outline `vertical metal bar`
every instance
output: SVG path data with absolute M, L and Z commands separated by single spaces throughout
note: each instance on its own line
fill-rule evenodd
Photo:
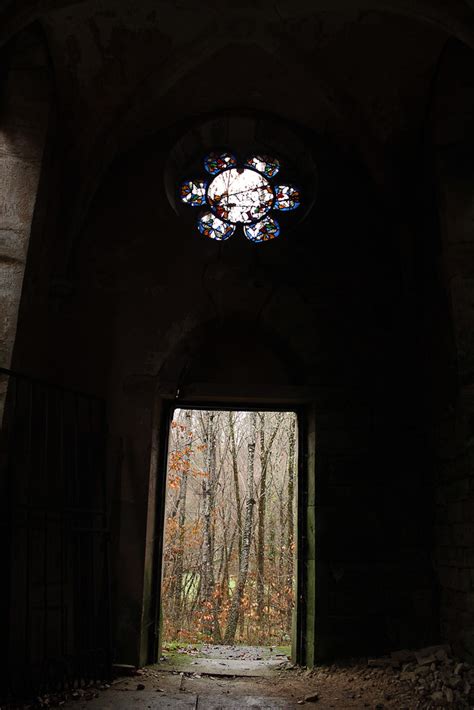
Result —
M 108 497 L 107 494 L 106 445 L 107 439 L 107 415 L 105 404 L 99 402 L 100 414 L 100 421 L 99 425 L 100 437 L 100 448 L 98 465 L 100 466 L 102 487 L 102 524 L 104 532 L 103 537 L 104 561 L 104 600 L 105 628 L 106 676 L 110 678 L 112 666 L 112 631 L 111 608 L 111 583 L 110 560 L 110 540 L 108 528 L 109 522 Z
M 26 487 L 26 557 L 25 561 L 26 567 L 25 594 L 25 667 L 31 677 L 31 660 L 30 656 L 31 652 L 31 574 L 31 512 L 32 494 L 33 436 L 34 389 L 36 385 L 32 382 L 26 384 L 29 396 L 27 409 L 28 421 L 25 472 L 25 476 L 27 476 Z
M 18 381 L 13 377 L 9 377 L 6 392 L 3 418 L 3 422 L 8 421 L 8 431 L 7 435 L 8 445 L 8 460 L 7 467 L 4 473 L 6 477 L 5 486 L 5 493 L 7 509 L 7 525 L 5 541 L 5 551 L 8 556 L 7 561 L 7 574 L 5 594 L 5 644 L 6 666 L 8 670 L 5 674 L 5 686 L 11 683 L 13 669 L 10 665 L 12 661 L 10 644 L 11 640 L 11 615 L 13 592 L 12 587 L 13 581 L 12 566 L 14 554 L 13 546 L 15 537 L 14 532 L 15 519 L 13 482 L 15 478 L 13 471 L 13 462 L 15 458 L 12 454 L 16 437 L 16 430 L 14 424 L 17 415 L 18 399 Z M 8 411 L 11 398 L 13 399 L 13 412 Z M 13 388 L 13 398 L 11 393 Z
M 47 661 L 48 653 L 48 640 L 49 632 L 48 625 L 49 621 L 48 604 L 48 575 L 49 571 L 48 560 L 48 528 L 49 524 L 48 501 L 45 496 L 44 504 L 43 553 L 43 603 L 44 607 L 43 620 L 43 662 Z M 42 441 L 42 484 L 44 493 L 49 490 L 50 477 L 48 469 L 48 448 L 49 426 L 49 392 L 45 387 L 44 394 L 44 412 L 43 419 L 44 425 Z
M 70 538 L 72 569 L 72 617 L 73 633 L 74 655 L 76 659 L 76 669 L 78 688 L 81 684 L 81 672 L 78 661 L 80 643 L 79 634 L 80 615 L 79 610 L 80 588 L 80 575 L 78 574 L 79 554 L 79 540 L 76 532 L 77 522 L 75 510 L 78 506 L 77 501 L 77 497 L 78 457 L 79 453 L 78 440 L 79 417 L 78 410 L 78 397 L 74 394 L 72 403 L 73 407 L 72 427 L 73 445 L 73 454 L 71 471 L 72 475 L 71 500 L 71 507 L 72 511 L 70 524 L 71 524 Z
M 46 384 L 28 377 L 19 376 L 0 370 L 11 378 L 9 389 L 9 410 L 4 420 L 7 424 L 5 436 L 8 449 L 2 489 L 8 508 L 3 519 L 7 526 L 3 539 L 11 559 L 19 553 L 23 566 L 19 577 L 10 574 L 4 593 L 6 623 L 15 592 L 20 609 L 24 646 L 17 651 L 22 653 L 23 663 L 18 666 L 18 659 L 11 656 L 12 671 L 22 666 L 22 689 L 37 690 L 53 679 L 37 677 L 38 662 L 42 660 L 44 672 L 53 650 L 51 630 L 59 631 L 57 650 L 64 661 L 72 654 L 76 661 L 75 678 L 79 683 L 103 672 L 104 656 L 108 670 L 111 662 L 110 581 L 105 443 L 106 429 L 105 408 L 100 400 Z M 59 589 L 54 604 L 59 610 L 58 624 L 54 626 L 50 579 L 52 572 L 50 548 L 53 542 L 60 557 L 54 573 L 59 575 Z M 35 612 L 39 600 L 44 628 L 37 628 Z M 7 626 L 3 644 L 7 655 L 11 645 L 10 630 Z M 81 448 L 81 429 L 84 425 L 84 432 L 86 449 Z M 84 422 L 80 422 L 82 403 L 88 408 L 89 417 L 84 407 Z M 36 541 L 42 549 L 43 559 L 36 554 Z M 42 580 L 42 587 L 35 587 L 37 572 Z M 39 658 L 35 654 L 37 632 L 39 636 Z M 15 514 L 21 511 L 22 519 L 17 526 Z M 53 536 L 55 523 L 59 525 L 58 537 Z M 82 453 L 88 457 L 81 468 Z M 69 625 L 74 633 L 71 640 Z M 22 586 L 17 589 L 20 577 Z
M 64 392 L 60 391 L 58 394 L 58 430 L 59 446 L 58 469 L 60 478 L 59 483 L 61 493 L 60 497 L 59 522 L 59 579 L 60 601 L 60 649 L 62 657 L 65 658 L 67 654 L 65 614 L 65 563 L 64 556 L 65 518 L 66 496 L 65 491 L 66 483 L 64 455 L 65 455 L 64 438 Z
M 96 542 L 96 535 L 92 532 L 86 535 L 85 539 L 86 559 L 86 566 L 90 568 L 89 583 L 86 596 L 87 600 L 87 616 L 89 617 L 87 647 L 88 649 L 97 648 L 98 632 L 95 616 L 96 605 L 97 601 L 97 595 L 94 564 L 94 550 Z M 86 442 L 87 460 L 87 464 L 84 469 L 85 474 L 84 478 L 89 490 L 89 495 L 94 492 L 95 484 L 94 478 L 92 475 L 92 452 L 91 448 L 93 441 L 93 421 L 91 408 L 92 404 L 90 399 L 87 403 L 87 438 Z M 93 512 L 90 516 L 89 526 L 92 530 L 97 523 L 97 517 Z M 95 668 L 93 673 L 95 676 Z

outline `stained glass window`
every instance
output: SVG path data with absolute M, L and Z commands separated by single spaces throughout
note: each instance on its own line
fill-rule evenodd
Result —
M 216 240 L 222 241 L 228 239 L 235 231 L 236 227 L 223 221 L 210 212 L 205 212 L 200 218 L 198 224 L 199 231 L 204 235 Z
M 251 241 L 258 243 L 271 240 L 280 235 L 280 226 L 277 220 L 270 215 L 270 211 L 286 212 L 296 209 L 301 205 L 301 195 L 298 189 L 290 185 L 281 184 L 275 187 L 270 180 L 280 171 L 280 163 L 278 159 L 264 155 L 256 155 L 248 159 L 243 166 L 239 166 L 236 158 L 230 152 L 212 152 L 204 159 L 204 167 L 211 177 L 209 183 L 205 180 L 188 180 L 181 185 L 180 191 L 181 201 L 192 207 L 206 206 L 210 208 L 199 216 L 198 229 L 202 234 L 215 240 L 222 241 L 233 235 L 238 225 L 242 225 L 244 235 Z
M 205 169 L 212 175 L 216 175 L 227 168 L 229 168 L 237 165 L 237 161 L 235 157 L 228 153 L 223 153 L 211 152 L 206 158 L 204 162 Z
M 288 185 L 280 185 L 275 187 L 275 209 L 282 211 L 290 211 L 296 209 L 300 204 L 300 192 L 295 188 Z
M 261 242 L 273 239 L 279 236 L 280 232 L 280 228 L 278 223 L 273 217 L 265 217 L 264 219 L 251 225 L 245 225 L 244 230 L 245 236 L 250 240 L 254 242 Z
M 265 176 L 253 170 L 242 168 L 232 168 L 217 175 L 212 181 L 208 190 L 208 201 L 211 208 L 220 218 L 233 223 L 251 223 L 261 218 L 272 208 L 274 200 L 273 189 Z
M 258 171 L 270 178 L 274 177 L 279 171 L 280 167 L 280 163 L 276 158 L 272 158 L 267 156 L 254 156 L 247 160 L 245 164 L 246 165 L 253 168 Z
M 207 182 L 200 180 L 190 180 L 183 183 L 181 187 L 180 194 L 182 201 L 192 206 L 201 206 L 206 204 L 206 196 Z

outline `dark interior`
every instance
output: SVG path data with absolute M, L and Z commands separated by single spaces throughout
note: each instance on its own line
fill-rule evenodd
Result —
M 169 412 L 175 403 L 297 408 L 301 419 L 302 476 L 306 489 L 300 512 L 306 543 L 299 548 L 303 607 L 299 660 L 310 666 L 319 661 L 448 641 L 460 657 L 474 660 L 474 11 L 469 1 L 375 2 L 188 3 L 75 0 L 0 2 L 0 304 L 2 544 L 7 571 L 0 601 L 9 684 L 23 685 L 25 662 L 32 687 L 62 673 L 100 674 L 112 662 L 142 664 L 156 660 L 163 468 Z M 190 165 L 227 140 L 239 153 L 266 145 L 286 159 L 306 190 L 305 214 L 283 222 L 280 238 L 254 245 L 239 234 L 221 244 L 199 235 L 190 212 L 176 207 L 169 190 Z

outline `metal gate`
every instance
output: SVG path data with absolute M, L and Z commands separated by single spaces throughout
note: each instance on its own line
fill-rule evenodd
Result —
M 104 403 L 100 400 L 0 369 L 0 389 L 3 393 L 3 418 L 0 434 L 0 485 L 1 563 L 4 573 L 0 577 L 0 609 L 2 629 L 1 696 L 27 694 L 78 686 L 89 681 L 108 677 L 111 663 L 108 528 L 106 499 L 105 456 L 106 427 Z

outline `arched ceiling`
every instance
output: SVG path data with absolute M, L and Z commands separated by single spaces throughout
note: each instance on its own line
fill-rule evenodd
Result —
M 76 226 L 81 222 L 92 195 L 117 153 L 129 149 L 146 135 L 167 130 L 176 123 L 208 112 L 239 108 L 270 111 L 332 139 L 361 155 L 378 184 L 391 186 L 391 163 L 405 140 L 420 131 L 438 58 L 449 36 L 455 35 L 474 45 L 474 13 L 466 2 L 434 0 L 410 1 L 312 0 L 242 0 L 238 2 L 150 0 L 24 0 L 0 3 L 0 22 L 4 39 L 32 20 L 39 20 L 45 31 L 55 72 L 64 168 L 63 183 L 70 199 L 65 209 Z

